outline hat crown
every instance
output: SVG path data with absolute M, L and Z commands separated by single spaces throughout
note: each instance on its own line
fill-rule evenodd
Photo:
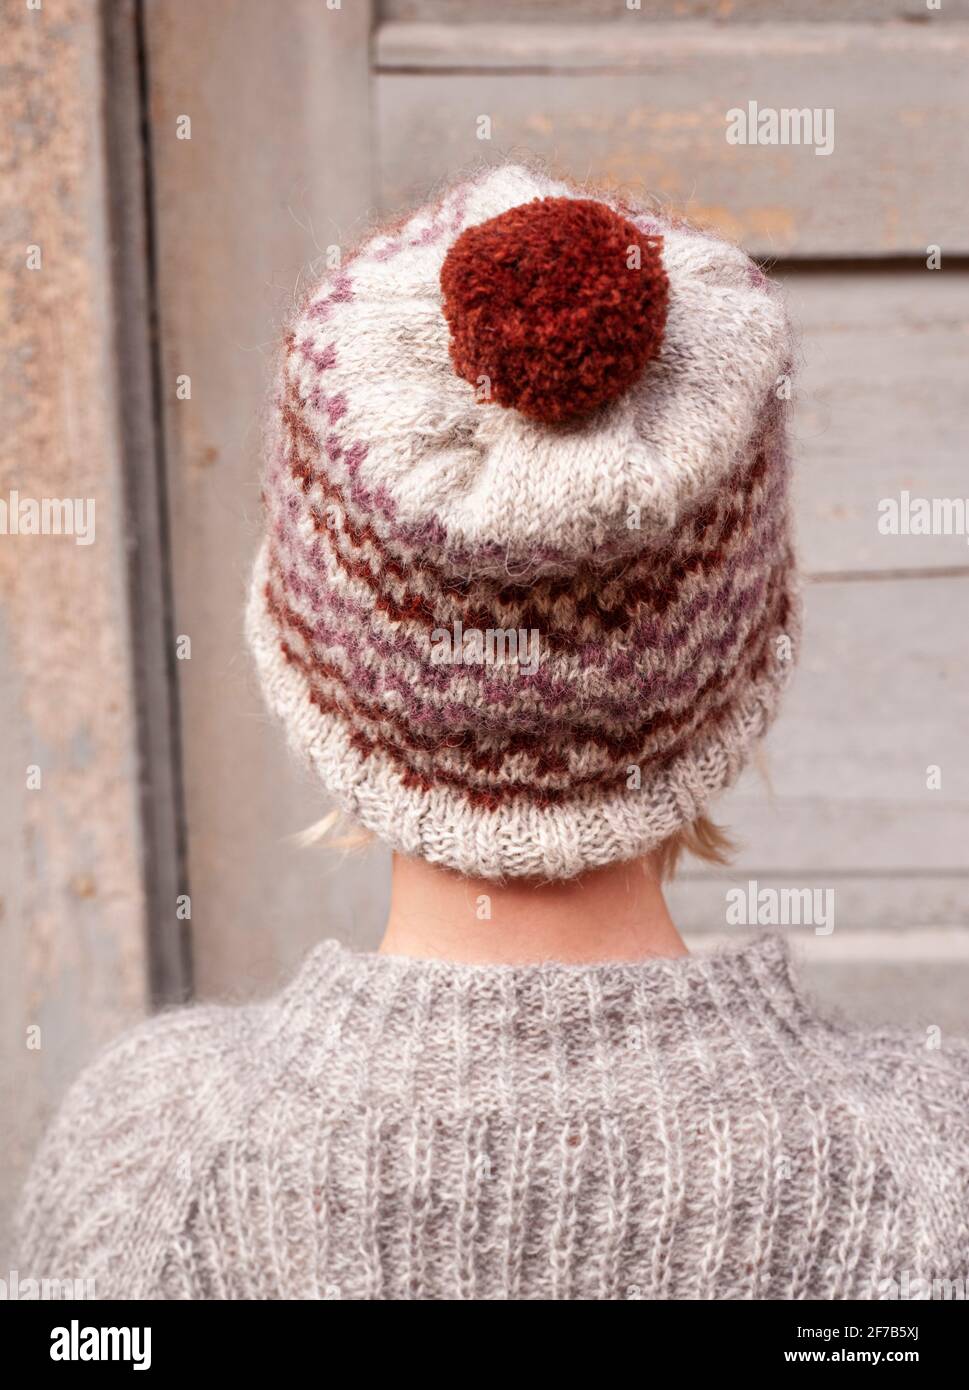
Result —
M 401 552 L 417 537 L 427 557 L 454 574 L 570 574 L 582 563 L 598 564 L 637 555 L 646 544 L 664 546 L 695 502 L 712 494 L 746 449 L 790 353 L 784 308 L 756 266 L 735 246 L 602 193 L 589 199 L 573 187 L 518 166 L 503 166 L 447 189 L 438 200 L 364 239 L 342 268 L 313 289 L 295 322 L 287 385 L 301 424 L 324 453 L 338 446 L 347 455 L 357 491 L 372 499 L 371 520 L 387 543 Z M 493 374 L 472 358 L 469 379 L 456 372 L 441 275 L 462 236 L 490 223 L 507 229 L 547 215 L 544 237 L 533 238 L 525 265 L 518 233 L 509 260 L 537 285 L 530 298 L 540 307 L 557 291 L 541 274 L 548 248 L 569 240 L 568 229 L 597 217 L 615 230 L 622 253 L 609 278 L 588 280 L 588 255 L 573 254 L 575 295 L 552 315 L 546 343 L 525 342 L 499 356 Z M 584 413 L 538 418 L 544 406 L 574 405 L 585 369 L 592 372 L 587 390 L 612 382 L 621 365 L 568 357 L 569 346 L 585 344 L 592 329 L 580 320 L 586 292 L 594 325 L 602 326 L 602 298 L 611 294 L 629 307 L 625 248 L 643 245 L 629 237 L 627 225 L 653 249 L 642 263 L 668 280 L 665 322 L 651 358 L 616 395 Z M 508 332 L 482 261 L 471 311 L 501 335 Z M 530 303 L 517 320 L 522 334 L 535 328 Z M 633 319 L 633 337 L 646 318 L 644 294 Z M 575 214 L 561 211 L 564 201 L 581 204 Z M 519 292 L 512 274 L 507 294 Z M 466 278 L 457 293 L 468 299 Z

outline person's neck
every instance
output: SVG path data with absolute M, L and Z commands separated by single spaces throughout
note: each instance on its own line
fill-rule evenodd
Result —
M 659 880 L 649 859 L 608 866 L 564 882 L 545 883 L 512 880 L 501 883 L 463 876 L 426 862 L 394 854 L 390 915 L 379 951 L 384 954 L 476 964 L 528 964 L 550 961 L 573 964 L 683 956 L 689 953 L 669 915 Z

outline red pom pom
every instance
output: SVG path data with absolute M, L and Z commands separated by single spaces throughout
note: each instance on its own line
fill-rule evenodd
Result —
M 440 273 L 445 315 L 451 331 L 450 353 L 458 375 L 487 392 L 486 398 L 552 424 L 587 413 L 624 392 L 659 350 L 667 316 L 668 280 L 661 261 L 662 237 L 645 234 L 604 204 L 591 200 L 560 197 L 532 200 L 463 232 L 450 248 Z

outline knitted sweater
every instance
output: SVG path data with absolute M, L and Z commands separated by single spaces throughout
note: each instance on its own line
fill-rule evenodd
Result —
M 932 1051 L 918 1032 L 860 1032 L 816 1015 L 792 975 L 786 945 L 770 937 L 708 956 L 593 966 L 477 967 L 358 954 L 330 941 L 314 949 L 288 987 L 268 1003 L 193 1007 L 156 1017 L 119 1040 L 77 1081 L 38 1155 L 21 1204 L 19 1278 L 93 1278 L 98 1298 L 593 1299 L 886 1297 L 893 1281 L 969 1276 L 969 1046 L 948 1040 Z

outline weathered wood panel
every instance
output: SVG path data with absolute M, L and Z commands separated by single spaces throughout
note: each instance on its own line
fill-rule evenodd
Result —
M 969 649 L 969 630 L 966 623 L 969 579 L 929 579 L 906 582 L 821 583 L 808 587 L 801 663 L 787 700 L 783 738 L 771 758 L 773 784 L 777 797 L 816 798 L 838 807 L 868 802 L 905 804 L 914 820 L 938 816 L 942 802 L 954 822 L 969 809 L 969 683 L 965 680 Z M 956 824 L 947 843 L 936 829 L 923 836 L 913 824 L 908 860 L 912 866 L 968 865 L 969 836 Z M 798 862 L 829 867 L 844 866 L 849 849 L 830 840 L 819 858 L 806 845 Z M 876 866 L 895 869 L 906 862 L 896 841 Z M 926 789 L 926 766 L 938 764 L 944 770 L 941 791 Z M 856 846 L 849 863 L 872 866 L 873 849 L 859 852 Z M 775 849 L 774 862 L 795 862 Z
M 352 935 L 359 917 L 378 919 L 385 884 L 363 866 L 336 875 L 328 858 L 296 847 L 290 836 L 321 817 L 327 808 L 314 782 L 291 762 L 263 707 L 244 645 L 241 610 L 260 528 L 261 423 L 280 326 L 304 275 L 329 246 L 351 246 L 371 207 L 369 100 L 369 5 L 356 3 L 334 10 L 314 0 L 292 0 L 281 8 L 250 0 L 212 6 L 172 0 L 146 9 L 164 412 L 169 479 L 176 632 L 191 639 L 191 658 L 178 661 L 194 959 L 199 993 L 235 992 L 273 978 L 311 941 L 323 935 Z M 190 377 L 191 399 L 177 399 L 177 378 Z M 190 117 L 190 139 L 178 138 L 180 117 Z
M 801 369 L 796 391 L 793 434 L 796 460 L 797 517 L 803 565 L 808 572 L 885 571 L 941 568 L 969 570 L 967 535 L 883 535 L 878 531 L 879 503 L 908 491 L 912 498 L 969 499 L 966 447 L 969 422 L 969 275 L 955 271 L 853 269 L 828 273 L 785 269 L 781 274 L 800 341 Z
M 366 946 L 376 940 L 385 896 L 386 856 L 378 851 L 376 873 L 358 860 L 335 866 L 325 852 L 298 851 L 286 837 L 321 813 L 317 790 L 289 762 L 261 710 L 234 622 L 257 529 L 258 403 L 286 289 L 248 299 L 246 267 L 261 263 L 263 280 L 287 281 L 273 266 L 287 266 L 290 277 L 324 245 L 354 236 L 361 220 L 354 211 L 329 234 L 320 235 L 315 209 L 316 243 L 261 204 L 243 214 L 226 188 L 207 198 L 210 167 L 242 168 L 260 145 L 261 108 L 241 130 L 225 76 L 207 71 L 222 44 L 203 14 L 189 21 L 201 30 L 153 32 L 151 47 L 166 379 L 170 384 L 192 354 L 193 401 L 169 402 L 178 628 L 194 638 L 192 661 L 181 665 L 196 950 L 203 992 L 270 980 L 311 938 L 330 930 Z M 914 478 L 938 492 L 952 483 L 962 414 L 956 388 L 964 361 L 964 282 L 950 273 L 789 274 L 796 316 L 803 318 L 805 366 L 797 404 L 805 564 L 828 572 L 953 564 L 952 539 L 899 553 L 875 531 L 873 506 L 912 466 Z M 193 94 L 203 89 L 219 114 L 208 121 L 201 145 L 196 121 L 191 146 L 163 136 L 179 112 L 195 110 Z M 278 168 L 256 162 L 252 181 L 278 206 L 278 189 L 305 157 L 298 150 Z M 811 837 L 825 805 L 806 802 L 797 812 Z M 251 20 L 239 46 L 264 48 L 271 40 Z M 318 207 L 333 207 L 331 185 L 307 184 Z M 908 391 L 911 433 L 900 432 L 896 402 Z M 904 815 L 889 792 L 893 833 L 905 832 Z M 195 280 L 187 284 L 181 251 L 191 243 Z M 904 378 L 914 360 L 920 363 L 916 395 Z M 425 119 L 438 130 L 438 112 L 425 100 Z M 878 827 L 878 815 L 862 808 L 862 825 Z M 232 72 L 245 57 L 233 53 L 225 59 Z M 781 846 L 764 862 L 782 866 Z M 887 897 L 876 878 L 872 903 Z M 922 446 L 909 451 L 922 420 Z M 186 65 L 187 53 L 198 53 L 198 70 Z M 237 198 L 252 198 L 247 176 Z M 331 121 L 324 111 L 301 122 Z M 232 331 L 219 329 L 223 311 Z
M 4 15 L 4 56 L 17 80 L 0 83 L 3 125 L 8 143 L 2 210 L 6 249 L 0 268 L 4 383 L 0 440 L 0 497 L 8 504 L 11 490 L 33 501 L 76 498 L 94 506 L 93 541 L 77 545 L 76 534 L 0 535 L 0 700 L 3 704 L 3 836 L 0 845 L 0 1075 L 4 1081 L 0 1107 L 0 1269 L 6 1269 L 7 1219 L 25 1164 L 65 1086 L 103 1042 L 145 1013 L 148 992 L 136 719 L 129 637 L 126 525 L 103 126 L 100 9 L 82 0 L 66 0 L 56 7 L 9 6 Z M 30 247 L 40 258 L 38 269 L 27 268 Z
M 928 10 L 925 0 L 840 0 L 835 8 L 829 0 L 798 0 L 797 4 L 779 4 L 777 0 L 379 0 L 378 14 L 381 21 L 418 21 L 457 24 L 484 22 L 535 22 L 564 23 L 589 20 L 648 25 L 659 20 L 711 20 L 723 24 L 769 22 L 773 24 L 812 21 L 883 21 L 900 20 L 936 24 L 969 18 L 968 0 L 945 0 L 937 10 Z
M 395 25 L 382 26 L 376 36 L 381 201 L 387 207 L 405 202 L 461 168 L 525 153 L 541 157 L 556 171 L 651 195 L 766 255 L 832 256 L 920 255 L 935 244 L 951 255 L 969 250 L 962 192 L 969 163 L 969 88 L 966 83 L 969 31 L 965 26 L 812 24 L 738 28 L 709 25 Z M 727 113 L 752 101 L 761 109 L 828 111 L 833 142 L 828 155 L 807 144 L 728 144 Z

